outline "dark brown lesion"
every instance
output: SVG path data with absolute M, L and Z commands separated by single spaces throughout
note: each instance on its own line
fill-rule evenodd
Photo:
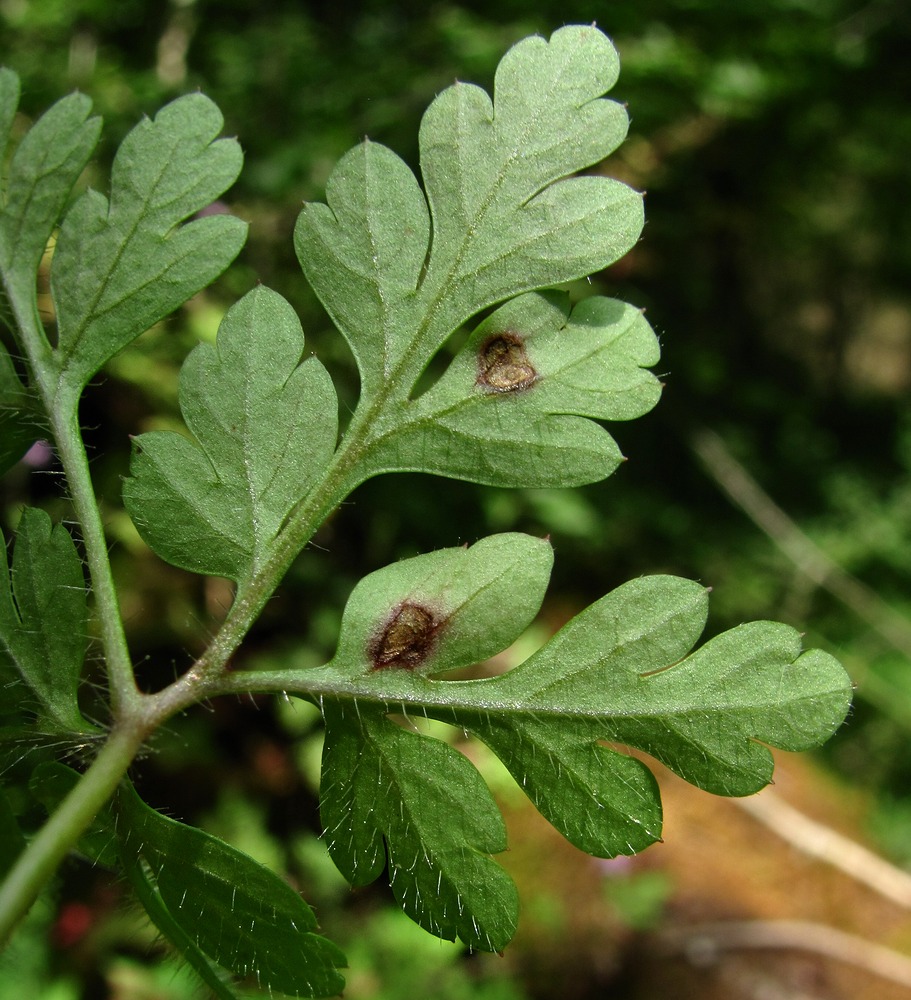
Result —
M 427 660 L 433 650 L 443 620 L 437 618 L 432 610 L 416 602 L 406 601 L 396 607 L 383 626 L 369 643 L 367 651 L 374 670 L 395 668 L 414 670 Z
M 529 388 L 538 378 L 538 374 L 528 358 L 524 341 L 519 335 L 511 332 L 503 332 L 491 336 L 483 342 L 478 354 L 478 371 L 477 384 L 488 391 L 499 393 L 517 392 Z

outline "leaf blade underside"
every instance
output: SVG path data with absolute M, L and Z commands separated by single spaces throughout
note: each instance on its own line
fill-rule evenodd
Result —
M 265 560 L 291 509 L 319 478 L 333 454 L 337 433 L 337 400 L 329 375 L 315 357 L 303 358 L 304 335 L 296 315 L 281 295 L 259 286 L 230 308 L 221 324 L 215 345 L 198 344 L 180 370 L 180 408 L 194 441 L 173 432 L 152 432 L 135 437 L 130 478 L 124 484 L 124 502 L 142 536 L 163 559 L 192 571 L 224 576 L 239 582 L 248 580 Z
M 354 352 L 361 378 L 361 406 L 370 406 L 379 398 L 406 400 L 424 368 L 450 334 L 481 309 L 525 291 L 593 273 L 624 254 L 636 241 L 642 226 L 641 195 L 606 177 L 565 178 L 607 156 L 623 139 L 628 124 L 623 108 L 602 96 L 616 79 L 616 53 L 607 38 L 595 28 L 569 27 L 554 33 L 549 42 L 530 38 L 511 49 L 498 70 L 494 102 L 479 88 L 459 83 L 443 92 L 429 108 L 421 127 L 421 162 L 427 198 L 406 165 L 387 148 L 368 142 L 347 154 L 327 183 L 327 205 L 307 204 L 295 230 L 295 245 L 304 273 Z
M 0 212 L 0 267 L 17 292 L 26 294 L 33 301 L 36 274 L 42 257 L 72 190 L 97 144 L 101 129 L 101 118 L 89 118 L 91 102 L 84 94 L 74 93 L 58 101 L 31 127 L 17 147 L 10 163 L 5 189 L 7 202 Z M 6 85 L 0 84 L 0 89 L 7 90 L 0 98 L 0 149 L 5 144 L 6 134 L 3 123 L 18 101 L 18 82 L 10 71 L 4 71 Z
M 429 608 L 445 598 L 455 565 L 444 549 L 437 574 L 429 573 L 427 555 L 390 566 L 398 588 L 385 607 L 353 594 L 346 611 L 337 655 L 326 667 L 308 672 L 300 690 L 321 704 L 328 720 L 323 769 L 324 820 L 340 870 L 360 884 L 378 877 L 395 840 L 407 843 L 425 880 L 447 881 L 432 850 L 421 856 L 413 810 L 433 809 L 435 829 L 458 831 L 479 800 L 475 792 L 459 800 L 428 792 L 427 784 L 453 785 L 468 763 L 460 755 L 439 753 L 434 740 L 391 723 L 386 714 L 433 718 L 478 737 L 494 751 L 539 810 L 571 842 L 593 856 L 634 854 L 660 838 L 662 817 L 657 782 L 644 762 L 620 749 L 629 747 L 652 756 L 692 783 L 720 795 L 749 795 L 770 782 L 773 762 L 769 747 L 800 751 L 823 743 L 844 719 L 850 705 L 851 683 L 837 660 L 818 650 L 802 652 L 799 633 L 787 626 L 764 621 L 738 626 L 692 651 L 707 621 L 707 590 L 699 584 L 669 576 L 644 577 L 621 586 L 575 617 L 524 663 L 500 675 L 473 680 L 443 680 L 433 676 L 449 662 L 445 643 L 420 647 L 424 660 L 418 665 L 406 658 L 378 669 L 371 657 L 372 639 L 388 620 L 388 604 L 413 588 Z M 476 919 L 477 926 L 445 924 L 446 935 L 456 934 L 473 947 L 492 948 L 512 932 L 505 909 Z M 463 553 L 462 574 L 484 576 L 484 545 L 480 543 Z M 431 931 L 442 924 L 428 902 L 426 912 L 405 896 L 406 910 Z M 483 651 L 489 656 L 516 636 L 506 630 Z M 491 899 L 504 899 L 500 872 L 491 876 Z M 389 812 L 373 813 L 380 798 L 390 798 Z M 520 536 L 493 536 L 518 548 Z M 491 604 L 502 602 L 504 591 L 493 588 Z M 359 759 L 372 761 L 358 780 Z M 462 853 L 480 849 L 468 839 Z M 471 877 L 484 879 L 485 863 Z M 407 737 L 408 753 L 397 750 Z
M 522 294 L 498 309 L 474 329 L 439 381 L 418 398 L 390 407 L 376 422 L 366 467 L 372 475 L 397 471 L 422 471 L 502 487 L 564 487 L 596 482 L 610 475 L 623 459 L 610 434 L 594 420 L 629 420 L 649 412 L 659 399 L 660 381 L 646 369 L 658 362 L 658 341 L 640 310 L 615 300 L 596 296 L 582 301 L 571 311 L 564 292 Z
M 240 148 L 234 139 L 216 139 L 224 121 L 216 105 L 199 93 L 179 98 L 136 126 L 119 146 L 112 170 L 110 199 L 90 190 L 79 198 L 64 218 L 51 268 L 51 288 L 58 320 L 58 342 L 54 359 L 63 380 L 81 390 L 108 359 L 222 273 L 238 253 L 246 237 L 246 223 L 222 213 L 184 221 L 214 203 L 235 180 L 243 163 Z
M 117 800 L 120 821 L 118 831 L 123 851 L 145 863 L 151 876 L 150 891 L 154 891 L 168 918 L 159 928 L 166 934 L 171 920 L 202 954 L 237 976 L 253 977 L 261 988 L 296 997 L 323 997 L 338 994 L 345 984 L 337 969 L 345 965 L 344 956 L 332 942 L 318 934 L 315 915 L 299 894 L 269 869 L 217 838 L 157 813 L 142 801 L 131 787 L 123 786 Z M 155 919 L 157 908 L 149 913 Z
M 38 701 L 39 721 L 65 732 L 89 732 L 92 728 L 83 718 L 78 707 L 77 693 L 88 643 L 88 609 L 82 564 L 70 534 L 62 524 L 52 526 L 49 516 L 41 509 L 25 508 L 20 522 L 12 563 L 7 572 L 6 546 L 0 536 L 0 650 L 11 662 Z

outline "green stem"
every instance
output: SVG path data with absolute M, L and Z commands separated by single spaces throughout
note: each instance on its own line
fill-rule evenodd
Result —
M 240 587 L 227 617 L 209 647 L 185 675 L 157 696 L 159 710 L 164 714 L 170 715 L 207 696 L 213 680 L 222 674 L 227 664 L 292 564 L 319 527 L 360 481 L 357 471 L 369 442 L 371 417 L 377 407 L 373 406 L 365 418 L 355 415 L 322 480 L 295 510 L 277 539 L 268 559 L 258 568 L 251 579 Z
M 136 686 L 109 560 L 105 533 L 94 491 L 78 420 L 78 408 L 82 385 L 70 385 L 60 376 L 57 360 L 45 334 L 35 298 L 34 284 L 18 280 L 15 274 L 3 274 L 3 283 L 28 360 L 31 374 L 49 418 L 77 518 L 81 526 L 87 560 L 102 630 L 102 641 L 112 698 L 113 717 L 118 718 L 122 712 L 137 707 L 140 696 Z
M 4 946 L 18 923 L 25 915 L 60 863 L 113 793 L 147 735 L 146 727 L 133 724 L 113 730 L 93 762 L 13 865 L 0 889 L 0 947 Z
M 100 625 L 105 664 L 111 693 L 113 719 L 118 719 L 138 706 L 141 696 L 137 688 L 128 646 L 123 628 L 118 599 L 108 555 L 107 541 L 91 478 L 88 462 L 79 427 L 77 398 L 70 406 L 65 399 L 57 399 L 51 412 L 58 453 L 64 469 L 75 513 L 80 525 Z

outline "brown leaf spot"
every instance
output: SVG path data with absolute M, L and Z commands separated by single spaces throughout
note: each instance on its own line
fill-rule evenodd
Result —
M 506 332 L 492 335 L 484 341 L 478 354 L 478 372 L 477 384 L 491 392 L 501 393 L 521 391 L 530 387 L 538 379 L 538 374 L 528 358 L 523 339 L 515 333 Z
M 428 658 L 435 643 L 436 636 L 443 622 L 436 619 L 432 611 L 423 605 L 406 601 L 396 607 L 383 627 L 370 642 L 367 651 L 375 670 L 391 668 L 415 669 Z

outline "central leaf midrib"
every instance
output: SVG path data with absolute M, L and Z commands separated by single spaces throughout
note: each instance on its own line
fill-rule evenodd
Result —
M 71 338 L 67 338 L 69 345 L 63 351 L 59 350 L 61 378 L 67 368 L 72 357 L 77 354 L 89 328 L 102 313 L 96 313 L 97 308 L 107 291 L 113 278 L 147 215 L 155 193 L 162 183 L 172 164 L 172 158 L 168 157 L 163 164 L 152 185 L 146 189 L 146 196 L 142 199 L 124 238 L 118 241 L 117 248 L 111 263 L 83 315 L 83 319 Z M 106 199 L 107 211 L 104 222 L 104 238 L 108 243 L 114 224 L 112 217 L 114 194 L 112 190 L 110 198 Z M 172 152 L 177 147 L 172 143 Z
M 450 266 L 440 282 L 436 294 L 432 296 L 422 312 L 422 317 L 408 346 L 391 372 L 388 384 L 395 388 L 386 393 L 380 392 L 377 397 L 386 399 L 395 394 L 413 364 L 416 355 L 425 355 L 424 362 L 428 362 L 440 345 L 435 345 L 428 352 L 425 340 L 442 305 L 451 295 L 458 282 L 456 277 L 486 217 L 494 205 L 512 170 L 514 164 L 520 156 L 523 143 L 535 129 L 543 115 L 539 114 L 530 118 L 526 127 L 506 158 L 470 224 L 466 228 L 465 235 L 452 258 Z M 433 272 L 437 234 L 432 226 L 429 264 L 415 294 L 420 297 L 428 287 L 428 278 Z M 395 429 L 375 439 L 377 443 L 390 433 L 395 433 Z M 492 121 L 496 123 L 496 105 Z M 494 149 L 500 151 L 499 141 Z M 484 302 L 476 308 L 483 308 Z

